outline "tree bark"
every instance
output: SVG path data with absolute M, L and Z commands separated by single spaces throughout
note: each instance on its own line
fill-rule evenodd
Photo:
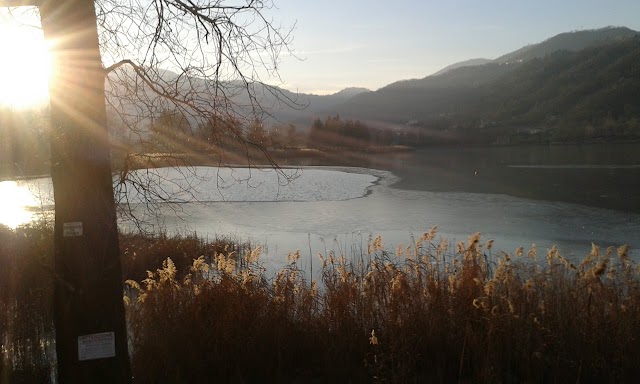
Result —
M 50 84 L 52 126 L 50 139 L 52 164 L 51 169 L 55 201 L 55 222 L 54 237 L 56 282 L 54 295 L 58 383 L 127 383 L 131 381 L 128 353 L 116 211 L 113 193 L 108 132 L 106 126 L 104 71 L 99 50 L 94 0 L 58 0 L 42 2 L 40 9 L 45 37 L 52 46 L 53 72 Z M 111 335 L 113 335 L 115 356 L 109 357 L 112 353 Z M 97 340 L 101 335 L 104 343 L 99 347 Z

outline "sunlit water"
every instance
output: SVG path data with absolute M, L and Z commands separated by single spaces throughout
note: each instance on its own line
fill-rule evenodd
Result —
M 316 254 L 329 250 L 348 255 L 366 248 L 368 239 L 378 234 L 383 236 L 385 246 L 390 249 L 402 244 L 407 245 L 423 232 L 437 224 L 441 236 L 453 242 L 464 240 L 474 232 L 481 232 L 484 239 L 495 239 L 494 251 L 513 252 L 519 246 L 529 247 L 534 242 L 541 253 L 556 244 L 565 256 L 576 258 L 586 255 L 593 242 L 602 246 L 628 244 L 636 249 L 640 247 L 640 215 L 567 203 L 540 201 L 495 194 L 436 192 L 397 189 L 392 186 L 398 179 L 390 172 L 358 168 L 305 168 L 301 170 L 287 170 L 284 176 L 272 171 L 199 167 L 192 168 L 139 171 L 134 176 L 150 176 L 151 183 L 165 191 L 155 197 L 158 210 L 154 216 L 145 210 L 142 195 L 128 185 L 128 198 L 137 217 L 143 220 L 146 229 L 171 233 L 197 233 L 204 237 L 228 236 L 241 240 L 248 240 L 264 245 L 264 262 L 276 266 L 284 261 L 287 252 L 300 249 L 305 258 L 303 267 L 310 268 Z M 3 206 L 2 224 L 14 226 L 32 219 L 37 209 L 53 203 L 49 179 L 3 183 Z M 122 217 L 119 225 L 124 229 L 135 229 L 134 223 Z M 25 191 L 32 191 L 29 198 Z
M 37 183 L 33 181 L 0 181 L 0 224 L 12 228 L 25 224 L 37 219 L 40 213 L 39 207 L 41 207 L 38 196 L 42 195 Z M 47 191 L 51 188 L 49 182 L 46 187 Z

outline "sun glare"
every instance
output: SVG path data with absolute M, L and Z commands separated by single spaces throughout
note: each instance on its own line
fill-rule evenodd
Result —
M 25 25 L 3 13 L 0 17 L 0 106 L 8 106 L 19 109 L 32 107 L 48 102 L 48 81 L 51 63 L 42 30 L 33 26 Z
M 19 226 L 30 222 L 34 220 L 34 213 L 27 208 L 37 205 L 37 201 L 30 190 L 14 181 L 2 181 L 0 184 L 0 225 L 4 225 L 14 229 Z

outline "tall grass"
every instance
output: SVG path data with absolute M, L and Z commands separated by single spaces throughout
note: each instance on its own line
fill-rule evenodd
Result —
M 52 231 L 33 227 L 26 227 L 13 231 L 1 225 L 0 226 L 0 383 L 47 383 L 51 377 L 51 369 L 55 361 L 55 353 L 52 341 L 54 333 L 53 318 L 52 242 Z
M 595 245 L 580 263 L 567 260 L 556 250 L 519 249 L 511 254 L 494 251 L 491 239 L 483 244 L 479 234 L 472 235 L 467 242 L 451 245 L 447 240 L 437 239 L 435 228 L 394 252 L 387 252 L 380 237 L 373 239 L 365 251 L 354 255 L 318 254 L 322 267 L 317 281 L 310 279 L 299 267 L 299 252 L 288 254 L 285 266 L 274 276 L 268 276 L 260 261 L 260 250 L 220 244 L 215 246 L 194 237 L 147 239 L 123 236 L 123 262 L 131 269 L 124 288 L 135 382 L 142 383 L 261 382 L 494 382 L 634 382 L 640 371 L 640 268 L 630 259 L 628 247 L 601 249 Z M 156 256 L 143 256 L 157 264 L 139 277 L 143 264 L 139 259 L 142 254 L 167 256 L 161 264 Z M 24 280 L 25 287 L 37 282 Z
M 0 225 L 0 384 L 11 383 L 49 383 L 55 375 L 55 349 L 53 317 L 53 286 L 54 282 L 53 257 L 53 231 L 50 226 L 42 223 L 21 227 L 14 230 Z M 246 246 L 225 238 L 215 238 L 208 242 L 195 236 L 169 236 L 162 234 L 145 236 L 127 233 L 120 235 L 123 275 L 127 279 L 143 279 L 147 271 L 162 267 L 163 261 L 169 257 L 185 271 L 192 264 L 194 255 L 201 255 L 209 260 L 216 252 L 239 250 Z
M 481 244 L 479 233 L 452 249 L 447 241 L 436 241 L 434 229 L 392 255 L 384 250 L 381 237 L 372 241 L 365 255 L 319 255 L 322 265 L 321 282 L 308 282 L 298 267 L 298 253 L 289 254 L 288 265 L 270 280 L 264 274 L 255 253 L 216 255 L 213 264 L 197 259 L 186 277 L 177 280 L 175 266 L 170 260 L 140 283 L 130 282 L 129 321 L 132 327 L 133 365 L 139 382 L 200 382 L 211 380 L 242 382 L 268 381 L 365 382 L 524 382 L 632 382 L 639 372 L 640 344 L 637 334 L 640 324 L 640 270 L 629 258 L 628 247 L 601 249 L 595 246 L 580 264 L 574 265 L 553 248 L 540 255 L 535 247 L 491 258 L 492 242 Z M 236 267 L 241 259 L 247 268 Z

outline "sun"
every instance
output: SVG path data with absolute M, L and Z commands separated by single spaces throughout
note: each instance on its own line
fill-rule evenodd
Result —
M 0 17 L 0 106 L 7 106 L 18 109 L 24 109 L 48 103 L 48 80 L 51 67 L 51 62 L 44 37 L 41 29 L 21 22 L 3 13 Z

